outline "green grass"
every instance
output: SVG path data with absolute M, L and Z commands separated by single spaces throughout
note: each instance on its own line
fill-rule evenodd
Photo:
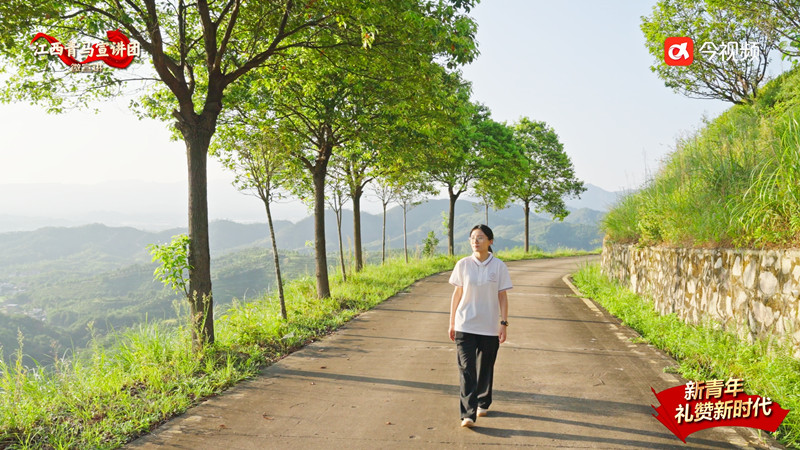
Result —
M 699 326 L 687 325 L 675 315 L 659 315 L 650 301 L 639 296 L 602 275 L 599 266 L 595 264 L 586 266 L 572 276 L 576 285 L 584 296 L 594 299 L 612 314 L 642 335 L 643 339 L 673 356 L 679 364 L 678 371 L 684 377 L 691 380 L 724 379 L 731 377 L 744 379 L 747 393 L 769 397 L 783 408 L 791 410 L 774 436 L 785 445 L 800 449 L 800 361 L 792 357 L 792 349 L 789 344 L 772 341 L 758 341 L 751 343 L 709 324 Z
M 590 251 L 577 250 L 565 248 L 559 249 L 553 252 L 544 252 L 537 250 L 530 251 L 526 253 L 522 247 L 517 247 L 512 249 L 498 251 L 496 254 L 498 258 L 504 261 L 508 261 L 529 259 L 552 258 L 571 256 L 578 256 L 600 254 L 603 249 L 600 248 Z
M 198 354 L 192 352 L 188 330 L 173 321 L 148 323 L 111 335 L 112 345 L 101 345 L 96 338 L 92 346 L 74 359 L 57 361 L 51 368 L 28 368 L 22 364 L 23 346 L 17 353 L 16 364 L 0 363 L 0 448 L 116 448 L 191 407 L 204 398 L 221 392 L 238 382 L 253 376 L 272 362 L 330 332 L 357 315 L 410 286 L 414 281 L 432 274 L 451 269 L 458 257 L 437 256 L 432 258 L 414 259 L 407 265 L 403 259 L 394 258 L 381 265 L 367 265 L 361 272 L 349 275 L 345 284 L 338 275 L 331 275 L 331 298 L 315 299 L 315 279 L 308 277 L 286 283 L 285 294 L 289 320 L 281 320 L 277 298 L 267 297 L 246 303 L 236 301 L 226 312 L 217 315 L 215 343 Z M 507 260 L 554 256 L 553 254 L 527 253 L 515 250 L 497 255 Z M 578 254 L 563 250 L 557 256 Z
M 800 115 L 800 67 L 783 75 L 767 84 L 755 104 L 734 106 L 693 134 L 678 141 L 676 148 L 654 177 L 639 191 L 623 198 L 605 217 L 603 227 L 611 241 L 649 245 L 695 246 L 780 247 L 800 245 Z

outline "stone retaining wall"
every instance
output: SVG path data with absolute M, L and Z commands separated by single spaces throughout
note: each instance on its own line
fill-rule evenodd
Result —
M 633 245 L 615 244 L 607 241 L 603 243 L 602 266 L 603 273 L 628 285 L 636 293 L 645 294 L 652 298 L 658 311 L 663 314 L 674 313 L 686 322 L 696 324 L 709 319 L 727 329 L 750 339 L 772 336 L 791 337 L 797 350 L 794 356 L 800 356 L 800 249 L 763 251 L 724 249 L 705 250 L 649 247 L 639 248 Z

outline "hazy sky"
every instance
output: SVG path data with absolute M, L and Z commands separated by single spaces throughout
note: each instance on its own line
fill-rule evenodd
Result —
M 513 122 L 522 115 L 549 123 L 560 136 L 581 180 L 611 191 L 637 187 L 644 180 L 646 168 L 652 171 L 674 146 L 676 136 L 697 127 L 703 114 L 714 117 L 729 106 L 719 101 L 688 99 L 669 90 L 649 69 L 651 58 L 644 48 L 639 16 L 648 14 L 655 1 L 629 0 L 492 0 L 485 0 L 472 12 L 478 23 L 481 57 L 463 70 L 465 77 L 473 82 L 474 98 L 490 107 L 496 120 Z M 187 182 L 184 143 L 171 142 L 164 123 L 137 120 L 127 109 L 127 100 L 104 106 L 101 113 L 73 112 L 62 115 L 48 115 L 38 108 L 22 104 L 0 105 L 0 119 L 5 124 L 0 139 L 0 184 L 53 182 L 90 184 L 116 180 L 138 180 L 158 182 Z M 228 180 L 232 179 L 215 160 L 210 163 L 209 180 Z

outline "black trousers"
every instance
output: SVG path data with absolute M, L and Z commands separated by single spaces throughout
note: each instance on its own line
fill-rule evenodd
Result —
M 460 408 L 461 418 L 469 418 L 476 420 L 478 407 L 488 409 L 492 402 L 492 389 L 494 365 L 499 347 L 499 336 L 490 336 L 459 332 L 455 334 L 455 341 L 457 345 L 458 365 L 460 372 Z

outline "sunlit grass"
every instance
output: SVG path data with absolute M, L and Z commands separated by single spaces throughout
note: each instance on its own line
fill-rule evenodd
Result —
M 794 95 L 800 87 L 800 69 L 796 69 L 765 86 L 766 97 L 753 105 L 736 105 L 692 135 L 678 141 L 676 148 L 653 178 L 639 191 L 623 198 L 604 218 L 603 227 L 611 241 L 627 243 L 636 242 L 644 245 L 770 247 L 800 245 L 800 104 Z
M 584 296 L 594 299 L 626 325 L 639 332 L 646 341 L 672 355 L 679 362 L 678 372 L 687 379 L 694 380 L 741 378 L 745 380 L 747 393 L 765 396 L 780 404 L 782 408 L 791 410 L 774 436 L 786 445 L 796 447 L 800 445 L 800 361 L 792 357 L 793 351 L 790 344 L 773 341 L 758 341 L 751 343 L 710 324 L 699 326 L 687 325 L 674 314 L 660 316 L 650 301 L 639 296 L 602 275 L 598 264 L 585 266 L 573 276 L 576 285 Z
M 545 252 L 538 250 L 530 250 L 529 252 L 525 252 L 523 247 L 517 247 L 512 249 L 497 251 L 495 256 L 504 261 L 508 261 L 528 259 L 552 258 L 570 256 L 576 256 L 600 254 L 601 248 L 596 249 L 592 251 L 577 250 L 566 248 L 561 248 L 551 252 Z

